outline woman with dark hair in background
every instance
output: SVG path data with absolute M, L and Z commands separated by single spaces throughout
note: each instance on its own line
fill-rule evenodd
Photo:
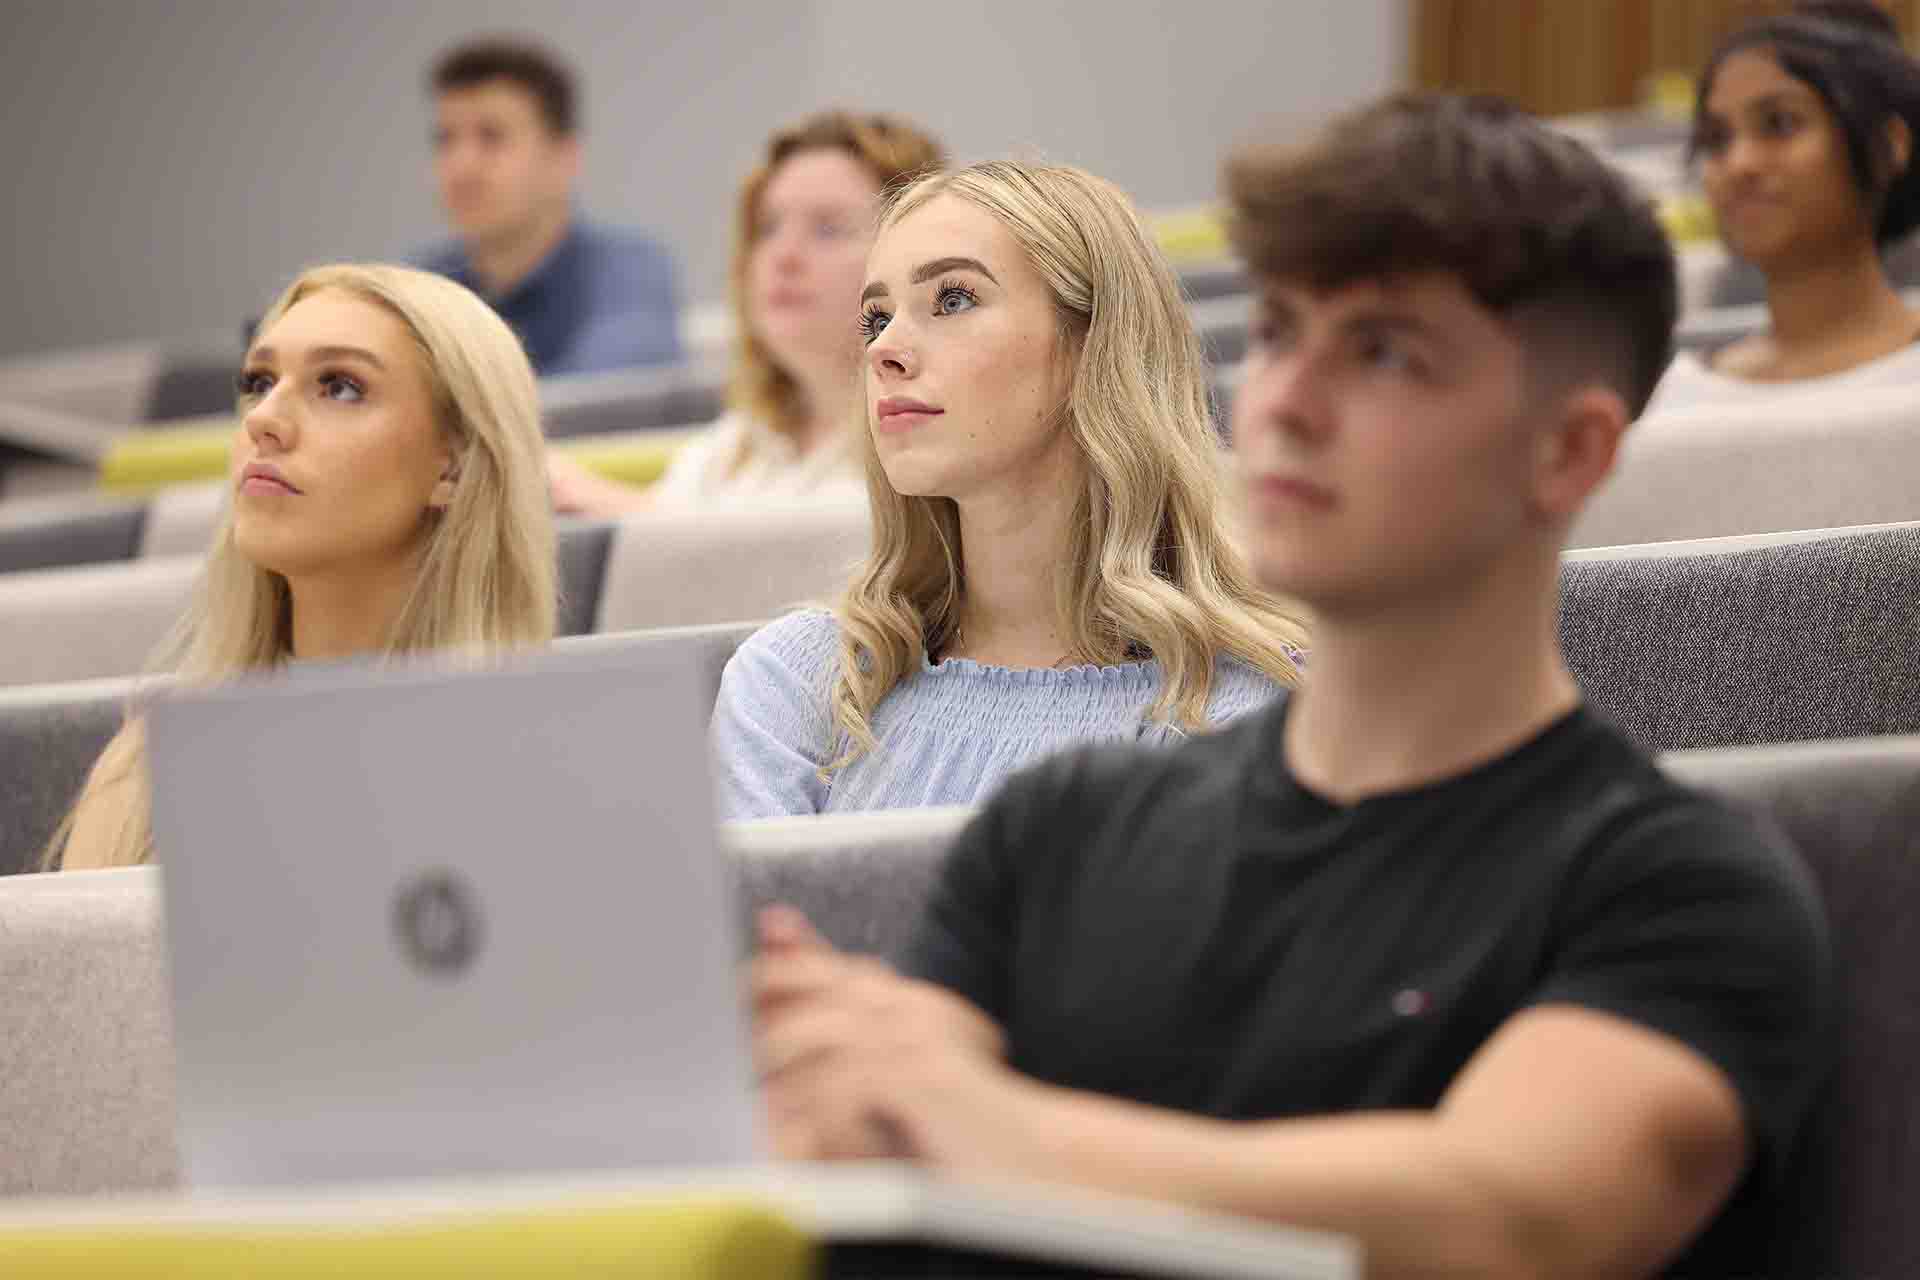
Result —
M 1906 305 L 1888 276 L 1881 250 L 1920 225 L 1920 178 L 1912 165 L 1915 130 L 1920 129 L 1920 66 L 1900 45 L 1892 17 L 1874 4 L 1827 1 L 1747 25 L 1721 43 L 1701 76 L 1690 155 L 1700 162 L 1705 191 L 1730 252 L 1760 270 L 1767 283 L 1768 328 L 1705 355 L 1681 354 L 1667 374 L 1649 412 L 1770 398 L 1790 389 L 1812 391 L 1920 381 L 1920 317 Z

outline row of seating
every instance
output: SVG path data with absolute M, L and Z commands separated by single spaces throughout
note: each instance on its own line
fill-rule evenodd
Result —
M 868 545 L 868 516 L 865 503 L 798 502 L 698 514 L 641 513 L 616 522 L 562 520 L 558 533 L 559 633 L 565 635 L 756 619 L 808 600 L 828 598 L 840 588 Z M 153 559 L 0 575 L 0 630 L 9 640 L 0 650 L 0 685 L 38 684 L 129 674 L 145 670 L 190 600 L 202 557 L 177 555 Z
M 1920 1059 L 1920 1012 L 1912 998 L 1911 976 L 1920 963 L 1920 816 L 1920 737 L 1860 742 L 1685 753 L 1664 759 L 1673 772 L 1734 802 L 1771 813 L 1801 848 L 1824 890 L 1844 995 L 1840 1066 L 1815 1110 L 1808 1140 L 1790 1171 L 1795 1216 L 1782 1224 L 1776 1276 L 1920 1275 L 1920 1096 L 1910 1083 Z M 0 887 L 0 1132 L 7 1135 L 0 1194 L 132 1191 L 174 1187 L 180 1174 L 173 1129 L 174 1070 L 158 875 L 150 867 L 82 875 L 13 877 Z M 917 810 L 729 825 L 723 832 L 746 910 L 776 901 L 796 905 L 842 947 L 883 955 L 899 954 L 944 850 L 967 816 L 965 810 Z
M 1586 510 L 1571 539 L 1576 548 L 1920 519 L 1920 489 L 1910 479 L 1920 473 L 1920 400 L 1898 387 L 1861 392 L 1843 399 L 1790 398 L 1737 416 L 1715 407 L 1666 414 L 1640 423 L 1629 433 L 1618 472 Z M 164 486 L 146 497 L 114 499 L 92 494 L 0 503 L 0 573 L 145 557 L 198 553 L 208 544 L 217 521 L 222 485 Z M 580 459 L 624 478 L 643 479 L 659 470 L 684 436 L 666 431 L 575 438 L 560 446 Z M 224 468 L 225 434 L 215 433 L 209 457 L 187 460 L 192 473 Z
M 1920 732 L 1920 523 L 1896 526 L 1609 549 L 1568 555 L 1563 572 L 1562 645 L 1591 705 L 1651 751 Z M 30 868 L 119 720 L 136 682 L 122 678 L 0 690 L 0 875 Z M 756 624 L 731 620 L 718 625 L 610 632 L 560 642 L 621 650 L 665 643 L 693 648 L 709 678 L 710 699 L 726 660 Z M 761 607 L 734 617 L 761 618 L 797 597 L 793 578 L 777 568 L 735 600 L 761 590 Z M 787 568 L 812 573 L 823 597 L 832 559 Z M 583 542 L 632 531 L 595 526 L 583 530 Z

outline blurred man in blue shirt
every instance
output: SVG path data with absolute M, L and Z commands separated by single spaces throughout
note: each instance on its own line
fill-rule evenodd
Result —
M 440 198 L 456 238 L 419 255 L 419 265 L 454 278 L 487 299 L 520 336 L 539 375 L 547 376 L 671 362 L 681 358 L 673 262 L 662 247 L 641 235 L 591 224 L 580 214 L 575 197 L 582 161 L 573 73 L 546 49 L 518 40 L 486 39 L 459 46 L 440 58 L 429 79 L 435 100 L 435 173 Z

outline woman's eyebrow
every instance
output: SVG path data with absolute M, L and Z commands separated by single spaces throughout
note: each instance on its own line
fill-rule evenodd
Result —
M 998 284 L 998 280 L 984 264 L 974 258 L 949 256 L 924 263 L 915 269 L 910 278 L 913 284 L 923 283 L 941 274 L 952 271 L 965 270 L 975 272 Z
M 947 272 L 964 270 L 974 272 L 998 285 L 997 277 L 979 260 L 968 257 L 951 256 L 928 261 L 915 268 L 910 276 L 910 283 L 921 284 Z M 886 296 L 890 293 L 884 282 L 876 280 L 869 283 L 862 292 L 860 299 L 863 303 L 873 298 Z
M 330 345 L 317 348 L 308 353 L 310 360 L 351 359 L 362 361 L 384 372 L 386 367 L 383 361 L 371 351 L 357 347 L 341 345 Z M 249 352 L 245 358 L 246 363 L 276 363 L 276 353 L 272 347 L 258 347 Z

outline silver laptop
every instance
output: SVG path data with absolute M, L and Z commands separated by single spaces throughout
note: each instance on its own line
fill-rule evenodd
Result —
M 181 1158 L 190 1187 L 226 1189 L 409 1177 L 724 1164 L 761 1157 L 738 973 L 741 942 L 730 870 L 717 845 L 705 729 L 708 680 L 691 652 L 658 644 L 635 650 L 557 654 L 499 671 L 319 669 L 163 700 L 151 709 L 148 733 L 172 975 Z

